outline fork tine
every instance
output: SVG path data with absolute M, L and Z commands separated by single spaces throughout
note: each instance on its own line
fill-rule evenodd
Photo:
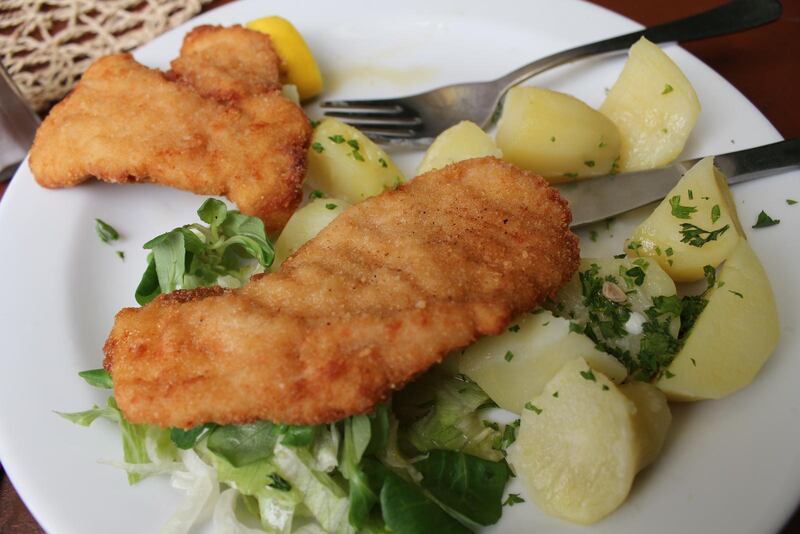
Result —
M 346 123 L 356 127 L 360 127 L 373 125 L 376 126 L 399 127 L 412 127 L 421 125 L 423 121 L 420 117 L 404 115 L 390 115 L 374 113 L 348 113 L 335 111 L 325 112 L 325 116 L 336 118 L 341 120 Z
M 357 112 L 370 113 L 376 113 L 397 114 L 404 113 L 406 109 L 395 100 L 340 100 L 338 101 L 329 101 L 323 102 L 320 106 L 324 109 L 336 110 L 344 112 L 359 113 Z
M 391 128 L 369 127 L 364 127 L 359 130 L 370 138 L 376 138 L 388 140 L 397 139 L 412 139 L 417 136 L 417 132 L 414 129 L 402 128 L 395 129 Z

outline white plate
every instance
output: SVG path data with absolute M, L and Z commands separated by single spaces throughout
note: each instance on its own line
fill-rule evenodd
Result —
M 0 311 L 0 459 L 16 488 L 45 530 L 55 533 L 153 532 L 168 518 L 183 497 L 159 477 L 129 488 L 124 473 L 96 461 L 121 456 L 119 437 L 113 425 L 98 422 L 91 430 L 76 426 L 56 416 L 52 410 L 77 411 L 105 401 L 104 394 L 85 385 L 76 372 L 100 366 L 103 343 L 118 309 L 134 304 L 133 293 L 146 261 L 142 243 L 162 231 L 193 220 L 201 197 L 155 186 L 90 183 L 68 190 L 48 191 L 35 184 L 26 165 L 21 168 L 0 204 L 0 276 L 5 282 Z M 775 288 L 782 321 L 782 342 L 752 386 L 724 400 L 674 407 L 675 419 L 661 460 L 638 477 L 631 497 L 617 512 L 593 527 L 577 527 L 546 517 L 530 504 L 508 508 L 495 531 L 650 533 L 699 532 L 753 533 L 777 531 L 800 499 L 800 362 L 798 250 L 796 244 L 800 206 L 787 207 L 785 197 L 800 198 L 799 173 L 793 172 L 736 187 L 734 192 L 743 222 L 752 222 L 761 208 L 783 221 L 778 227 L 751 231 L 752 244 L 762 259 Z M 146 64 L 165 68 L 178 51 L 183 34 L 194 25 L 242 23 L 260 16 L 279 13 L 294 22 L 313 48 L 330 86 L 326 97 L 376 97 L 403 94 L 446 83 L 494 77 L 546 53 L 639 28 L 634 22 L 592 5 L 575 2 L 496 0 L 492 2 L 408 0 L 379 6 L 347 0 L 304 2 L 251 0 L 214 10 L 148 44 L 135 55 Z M 716 153 L 778 141 L 781 136 L 737 90 L 691 55 L 676 46 L 665 48 L 692 81 L 704 108 L 685 155 L 689 157 Z M 574 94 L 597 107 L 623 66 L 624 54 L 564 67 L 536 78 L 537 84 Z M 638 214 L 619 221 L 596 244 L 584 239 L 584 256 L 617 250 Z M 102 218 L 120 230 L 123 239 L 112 247 L 101 243 L 93 232 L 94 217 Z M 396 154 L 398 163 L 411 175 L 420 153 Z M 124 263 L 113 253 L 117 248 L 126 251 Z

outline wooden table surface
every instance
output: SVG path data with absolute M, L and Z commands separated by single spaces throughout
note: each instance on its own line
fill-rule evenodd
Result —
M 796 102 L 797 89 L 800 83 L 800 0 L 784 0 L 784 14 L 780 20 L 768 26 L 734 35 L 685 44 L 685 48 L 727 79 L 758 107 L 785 138 L 800 137 L 800 107 Z M 672 0 L 668 2 L 649 2 L 638 0 L 595 0 L 595 2 L 645 25 L 653 25 L 700 12 L 720 4 L 718 0 Z M 0 471 L 0 534 L 43 532 L 20 500 L 5 474 Z M 796 513 L 782 534 L 800 533 L 800 513 Z M 218 0 L 210 3 L 208 9 L 227 3 L 227 0 Z M 5 189 L 5 184 L 0 184 L 0 199 Z

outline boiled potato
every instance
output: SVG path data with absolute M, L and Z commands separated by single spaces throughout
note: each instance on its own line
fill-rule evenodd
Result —
M 631 47 L 629 57 L 618 79 L 609 92 L 600 110 L 616 124 L 621 137 L 621 156 L 619 164 L 622 171 L 630 171 L 655 168 L 673 161 L 681 152 L 697 120 L 700 110 L 700 103 L 692 86 L 676 64 L 656 45 L 642 37 L 638 42 Z
M 624 380 L 627 374 L 626 368 L 613 357 L 596 349 L 593 343 L 585 336 L 569 331 L 569 321 L 554 316 L 549 312 L 543 310 L 534 314 L 528 313 L 518 317 L 507 331 L 500 335 L 483 338 L 471 346 L 462 355 L 453 357 L 458 363 L 458 371 L 476 382 L 500 407 L 521 414 L 525 402 L 540 394 L 546 384 L 568 360 L 584 358 L 591 367 L 611 377 L 616 383 Z
M 417 175 L 440 168 L 455 162 L 478 157 L 491 156 L 502 158 L 502 152 L 497 147 L 492 139 L 478 126 L 474 123 L 469 121 L 462 121 L 438 135 L 426 152 L 417 170 Z
M 562 93 L 534 87 L 515 87 L 508 92 L 505 98 L 496 136 L 497 145 L 502 151 L 506 160 L 523 168 L 536 172 L 552 182 L 566 181 L 574 178 L 608 174 L 616 172 L 620 150 L 620 136 L 616 126 L 605 116 L 578 99 Z
M 779 320 L 771 286 L 762 265 L 746 240 L 741 238 L 722 268 L 715 286 L 706 295 L 708 303 L 689 332 L 682 349 L 675 357 L 666 374 L 655 383 L 672 400 L 692 400 L 721 398 L 746 386 L 753 380 L 774 349 L 779 339 Z
M 509 458 L 531 499 L 546 513 L 581 524 L 590 524 L 607 515 L 623 503 L 631 488 L 641 456 L 634 417 L 638 407 L 601 373 L 592 370 L 582 357 L 568 361 L 546 385 L 541 395 L 533 399 L 524 409 L 517 439 L 509 454 Z
M 635 381 L 624 384 L 619 387 L 620 391 L 635 404 L 637 409 L 633 417 L 633 423 L 636 431 L 638 455 L 637 465 L 642 469 L 653 462 L 658 456 L 664 443 L 672 418 L 665 394 L 656 387 L 648 383 Z
M 705 158 L 691 168 L 647 219 L 635 230 L 626 244 L 626 250 L 629 256 L 646 256 L 653 259 L 676 281 L 686 282 L 699 280 L 704 277 L 704 266 L 709 265 L 716 267 L 730 255 L 744 235 L 725 178 L 713 165 L 713 158 Z
M 668 341 L 677 349 L 677 338 L 680 326 L 680 303 L 676 295 L 676 286 L 670 277 L 654 262 L 647 259 L 583 259 L 578 272 L 559 292 L 550 307 L 558 316 L 571 320 L 577 328 L 590 333 L 607 346 L 604 350 L 614 353 L 623 360 L 629 359 L 629 370 L 640 379 L 648 380 L 659 370 L 653 368 L 649 357 L 643 366 L 639 358 L 646 328 L 658 322 L 667 325 Z M 671 299 L 671 313 L 661 312 L 655 314 L 655 321 L 651 316 L 655 302 L 658 297 Z
M 288 221 L 280 235 L 275 243 L 275 256 L 271 269 L 276 270 L 283 262 L 306 242 L 314 237 L 325 227 L 346 209 L 350 207 L 349 203 L 340 199 L 328 198 L 317 198 L 295 212 Z
M 358 130 L 335 119 L 325 118 L 315 129 L 308 155 L 309 181 L 317 187 L 332 196 L 354 203 L 396 187 L 404 182 L 404 176 L 385 152 Z
M 286 82 L 297 87 L 298 95 L 301 100 L 307 100 L 319 94 L 323 88 L 323 82 L 320 70 L 308 46 L 299 31 L 287 20 L 278 16 L 270 16 L 251 21 L 246 24 L 246 28 L 268 34 L 283 64 Z

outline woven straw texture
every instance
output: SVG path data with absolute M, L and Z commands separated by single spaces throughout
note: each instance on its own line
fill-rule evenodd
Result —
M 0 0 L 0 59 L 30 104 L 37 110 L 46 109 L 51 103 L 64 97 L 73 87 L 81 75 L 98 56 L 130 50 L 194 16 L 208 0 L 20 0 Z

